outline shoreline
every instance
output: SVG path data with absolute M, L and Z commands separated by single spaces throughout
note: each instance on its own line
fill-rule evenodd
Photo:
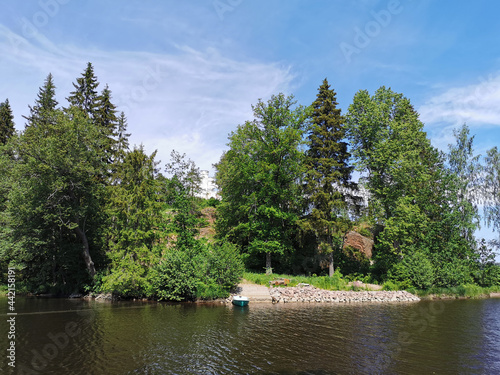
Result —
M 251 298 L 251 302 L 264 303 L 290 303 L 295 302 L 318 303 L 337 303 L 380 302 L 384 303 L 389 302 L 407 302 L 451 300 L 483 299 L 500 298 L 500 292 L 489 292 L 471 296 L 461 296 L 454 294 L 447 294 L 443 293 L 420 296 L 411 293 L 404 290 L 393 291 L 373 290 L 362 290 L 358 291 L 348 290 L 330 290 L 322 289 L 310 286 L 294 287 L 269 287 L 257 284 L 245 283 L 247 284 L 240 284 L 236 289 L 237 293 L 233 293 L 227 298 L 219 298 L 212 300 L 206 300 L 200 299 L 192 301 L 160 301 L 170 303 L 184 303 L 188 302 L 200 304 L 222 303 L 231 304 L 233 295 L 244 295 Z M 29 293 L 19 293 L 18 296 L 28 297 L 43 298 L 86 299 L 91 299 L 99 301 L 125 301 L 158 302 L 158 300 L 145 298 L 125 298 L 107 293 L 103 293 L 96 295 L 63 295 L 43 294 L 37 295 Z M 262 289 L 256 295 L 247 289 L 240 286 L 249 286 Z M 1 291 L 0 297 L 7 297 L 7 294 Z M 263 290 L 267 291 L 264 298 Z
M 422 299 L 406 291 L 333 291 L 320 289 L 310 286 L 302 287 L 276 288 L 270 288 L 269 292 L 273 303 L 310 302 L 308 303 L 343 303 L 390 302 L 417 302 Z

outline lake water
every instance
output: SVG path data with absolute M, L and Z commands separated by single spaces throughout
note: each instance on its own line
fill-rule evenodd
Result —
M 7 298 L 0 298 L 0 309 L 4 317 L 0 325 L 1 373 L 24 374 L 83 374 L 87 375 L 138 374 L 500 374 L 500 299 L 439 301 L 398 304 L 252 304 L 246 308 L 214 304 L 178 304 L 130 302 L 105 303 L 92 301 L 16 297 L 16 370 L 11 372 L 7 364 Z

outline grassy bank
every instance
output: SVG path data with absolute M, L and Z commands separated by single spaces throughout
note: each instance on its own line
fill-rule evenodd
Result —
M 285 278 L 290 280 L 289 286 L 296 286 L 300 283 L 306 283 L 318 288 L 328 290 L 363 290 L 363 288 L 356 287 L 349 284 L 349 280 L 344 279 L 341 274 L 337 273 L 331 278 L 327 276 L 309 276 L 311 277 L 279 274 L 266 275 L 262 273 L 245 272 L 243 278 L 248 281 L 256 284 L 269 286 L 270 281 L 280 278 Z M 500 286 L 482 287 L 470 284 L 448 288 L 442 288 L 434 287 L 427 290 L 420 290 L 412 288 L 406 288 L 407 291 L 418 296 L 423 299 L 448 298 L 446 299 L 467 298 L 477 299 L 489 297 L 490 293 L 500 293 Z M 405 288 L 398 288 L 398 284 L 391 282 L 382 284 L 383 290 L 396 290 Z
M 419 296 L 420 298 L 425 299 L 433 299 L 440 298 L 444 299 L 469 298 L 473 299 L 488 298 L 491 293 L 500 293 L 500 286 L 485 287 L 481 287 L 476 285 L 470 284 L 462 285 L 450 288 L 440 288 L 434 287 L 427 290 L 417 290 L 409 289 L 408 291 Z
M 256 284 L 269 286 L 270 281 L 280 278 L 285 278 L 290 280 L 289 286 L 296 286 L 300 283 L 306 283 L 321 289 L 332 290 L 347 290 L 351 288 L 348 285 L 348 281 L 344 280 L 340 274 L 335 273 L 333 277 L 323 276 L 313 276 L 309 277 L 303 276 L 297 276 L 282 274 L 275 274 L 269 275 L 258 273 L 246 272 L 242 275 L 244 279 Z

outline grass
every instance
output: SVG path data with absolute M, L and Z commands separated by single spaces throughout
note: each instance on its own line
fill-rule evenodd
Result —
M 259 273 L 245 272 L 243 278 L 251 282 L 256 284 L 269 286 L 269 282 L 278 278 L 285 278 L 290 280 L 289 286 L 296 286 L 300 283 L 307 283 L 317 288 L 329 290 L 352 290 L 352 287 L 348 285 L 348 282 L 342 278 L 341 274 L 335 273 L 333 277 L 323 276 L 312 276 L 308 277 L 304 276 L 298 276 L 282 274 L 274 274 L 268 275 Z
M 270 281 L 280 278 L 285 278 L 290 280 L 289 287 L 297 286 L 300 283 L 306 283 L 318 288 L 328 290 L 364 290 L 363 288 L 355 287 L 348 285 L 348 280 L 344 279 L 341 274 L 337 273 L 331 278 L 327 276 L 298 276 L 283 274 L 274 274 L 268 275 L 261 273 L 245 272 L 242 277 L 248 281 L 256 284 L 268 286 Z M 489 293 L 500 293 L 500 285 L 489 287 L 482 287 L 473 284 L 469 284 L 448 288 L 442 288 L 434 287 L 427 290 L 420 290 L 412 288 L 397 288 L 397 284 L 389 282 L 384 284 L 384 290 L 396 290 L 405 289 L 409 292 L 418 296 L 424 299 L 441 298 L 448 298 L 452 299 L 459 298 L 467 298 L 476 299 L 489 297 Z
M 472 284 L 467 284 L 449 288 L 442 288 L 434 287 L 427 290 L 408 290 L 422 298 L 426 299 L 430 299 L 435 297 L 440 298 L 467 298 L 476 299 L 488 297 L 490 293 L 496 293 L 500 292 L 500 285 L 496 286 L 486 287 L 482 287 Z

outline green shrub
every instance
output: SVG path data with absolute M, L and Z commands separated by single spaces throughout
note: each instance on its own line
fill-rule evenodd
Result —
M 205 268 L 207 278 L 210 280 L 222 290 L 224 295 L 233 287 L 239 283 L 244 271 L 244 266 L 242 257 L 237 246 L 228 242 L 225 242 L 214 245 L 207 245 L 205 252 L 206 254 L 205 258 L 206 260 Z
M 212 282 L 208 284 L 202 282 L 198 282 L 196 288 L 196 298 L 206 300 L 213 300 L 219 298 L 225 298 L 229 297 L 230 293 L 228 290 Z
M 439 262 L 439 266 L 436 270 L 436 284 L 443 287 L 451 287 L 463 285 L 468 284 L 472 284 L 473 282 L 470 265 L 468 261 L 459 259 L 453 259 L 453 261 L 443 261 Z
M 391 280 L 387 280 L 383 285 L 383 290 L 388 291 L 394 291 L 401 290 L 400 284 Z
M 476 277 L 477 283 L 484 287 L 500 285 L 500 266 L 492 263 L 489 263 L 482 266 L 478 271 Z
M 151 285 L 150 296 L 155 297 L 160 300 L 171 300 L 175 301 L 192 300 L 196 297 L 196 293 L 197 285 L 201 277 L 199 270 L 198 257 L 193 257 L 185 251 L 173 249 L 166 253 L 160 264 L 152 269 L 150 273 L 150 281 Z
M 242 258 L 237 247 L 229 243 L 199 245 L 196 249 L 186 250 L 180 250 L 172 249 L 167 252 L 159 265 L 150 270 L 150 280 L 151 286 L 148 294 L 160 300 L 167 300 L 180 301 L 184 300 L 225 298 L 229 296 L 230 289 L 236 285 L 240 280 L 244 270 Z
M 403 260 L 393 266 L 388 275 L 390 280 L 394 280 L 400 284 L 400 286 L 409 287 L 413 286 L 419 289 L 428 289 L 433 285 L 435 277 L 434 276 L 434 270 L 431 262 L 422 252 L 413 252 L 412 253 L 406 254 Z

